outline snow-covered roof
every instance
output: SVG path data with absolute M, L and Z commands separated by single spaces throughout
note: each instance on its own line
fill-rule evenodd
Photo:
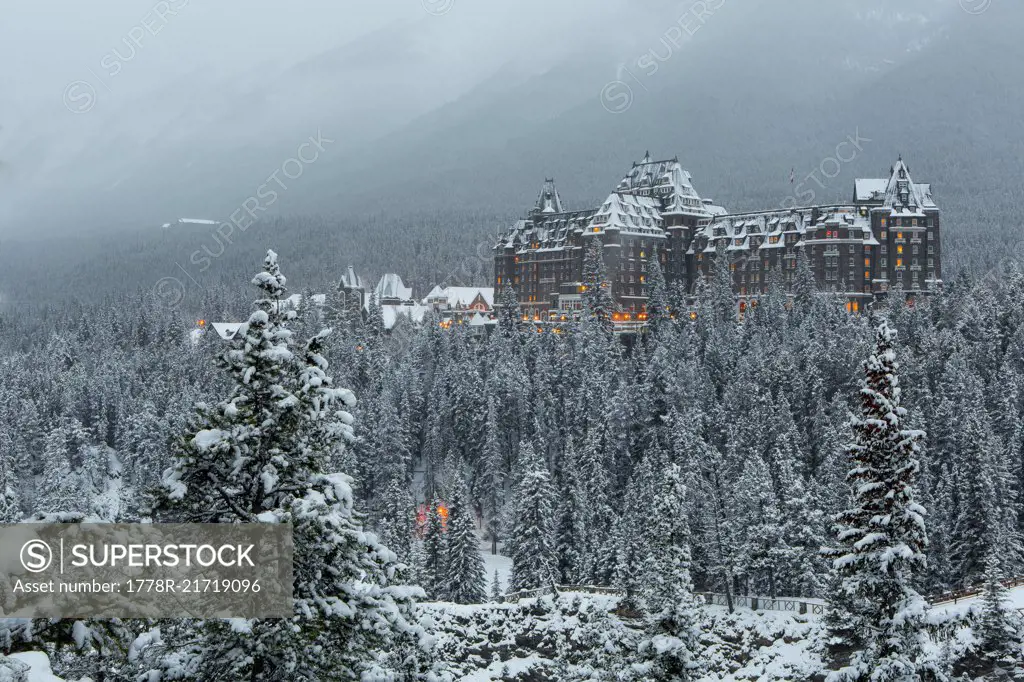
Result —
M 463 287 L 438 285 L 433 288 L 423 301 L 423 305 L 432 304 L 446 305 L 450 307 L 468 307 L 480 295 L 490 309 L 494 304 L 494 289 L 489 287 Z
M 227 340 L 233 339 L 242 323 L 235 323 L 213 322 L 212 326 L 216 332 L 222 339 Z
M 485 316 L 478 311 L 470 320 L 468 326 L 475 327 L 493 325 L 497 324 L 496 318 Z
M 888 184 L 888 179 L 855 179 L 855 201 L 859 202 L 868 201 L 883 201 L 886 188 Z
M 718 216 L 727 215 L 728 212 L 726 208 L 715 204 L 712 199 L 704 198 L 702 201 L 705 208 L 712 216 Z
M 893 167 L 891 176 L 886 186 L 883 207 L 892 209 L 902 215 L 918 215 L 920 210 L 925 207 L 934 207 L 930 192 L 930 185 L 913 184 L 908 168 L 901 156 Z
M 342 276 L 341 281 L 343 287 L 351 289 L 364 289 L 363 279 L 355 273 L 354 268 L 350 265 Z
M 220 225 L 220 221 L 205 219 L 183 218 L 179 218 L 177 222 L 185 224 Z
M 534 210 L 543 213 L 562 213 L 564 209 L 559 195 L 555 187 L 553 178 L 546 178 L 543 185 Z
M 616 192 L 626 194 L 638 194 L 660 198 L 664 214 L 685 214 L 706 217 L 711 215 L 705 203 L 692 186 L 690 173 L 683 169 L 677 158 L 653 161 L 648 151 L 639 163 L 635 163 L 616 188 Z
M 289 296 L 281 301 L 281 305 L 282 309 L 297 309 L 301 306 L 303 297 L 302 294 L 297 293 Z M 312 294 L 310 298 L 313 304 L 319 306 L 323 306 L 326 300 L 326 294 Z
M 655 231 L 659 231 L 663 223 L 661 216 L 659 202 L 652 197 L 627 194 L 612 193 L 591 220 L 588 226 L 590 231 L 598 231 L 612 229 L 618 229 L 625 232 L 648 233 Z
M 392 273 L 387 273 L 382 276 L 375 289 L 375 295 L 378 301 L 385 299 L 411 300 L 412 296 L 412 291 L 411 287 L 406 287 L 398 274 Z
M 405 316 L 415 323 L 420 323 L 429 309 L 427 306 L 418 304 L 406 305 L 389 305 L 381 305 L 383 321 L 386 329 L 390 329 L 394 327 L 399 315 Z

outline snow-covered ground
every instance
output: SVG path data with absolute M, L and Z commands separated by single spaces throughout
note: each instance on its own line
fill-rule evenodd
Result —
M 485 565 L 489 591 L 497 570 L 502 592 L 508 591 L 509 580 L 512 564 L 511 558 L 501 554 L 501 545 L 499 542 L 498 549 L 499 553 L 495 555 L 491 553 L 491 545 L 490 541 L 480 540 L 480 550 L 483 556 Z
M 953 602 L 941 603 L 933 606 L 931 612 L 932 618 L 945 620 L 950 616 L 958 616 L 966 614 L 972 608 L 981 609 L 982 596 L 978 595 Z M 1008 604 L 1011 608 L 1019 610 L 1024 609 L 1024 585 L 1009 590 Z
M 4 666 L 4 657 L 0 655 L 0 682 L 20 679 L 11 671 L 18 670 L 20 675 L 26 673 L 25 682 L 65 682 L 53 674 L 49 660 L 46 654 L 42 652 L 22 652 L 9 655 L 6 659 L 14 661 L 14 665 Z M 18 663 L 28 666 L 28 671 L 22 670 Z

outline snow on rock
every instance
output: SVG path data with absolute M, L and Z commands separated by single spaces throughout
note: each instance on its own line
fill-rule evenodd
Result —
M 457 679 L 479 682 L 541 680 L 587 680 L 598 674 L 630 672 L 630 679 L 642 679 L 647 665 L 640 654 L 645 637 L 643 620 L 618 615 L 618 596 L 567 591 L 558 595 L 524 599 L 513 603 L 462 605 L 443 603 L 423 603 L 420 608 L 438 629 L 438 651 Z M 816 647 L 820 642 L 821 622 L 794 614 L 743 612 L 729 614 L 715 607 L 700 608 L 701 667 L 693 677 L 704 682 L 732 680 L 757 680 L 761 682 L 809 679 L 821 664 Z M 678 642 L 674 637 L 647 639 L 653 649 L 671 648 Z

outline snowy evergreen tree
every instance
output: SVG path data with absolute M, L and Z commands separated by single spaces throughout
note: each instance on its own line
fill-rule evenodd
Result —
M 423 542 L 423 568 L 421 578 L 421 585 L 430 597 L 436 599 L 442 599 L 445 591 L 444 582 L 447 571 L 446 561 L 447 557 L 445 527 L 448 508 L 439 500 L 435 500 L 428 512 L 427 524 Z
M 883 318 L 877 323 L 875 350 L 864 363 L 865 381 L 861 390 L 861 415 L 851 423 L 856 439 L 847 449 L 852 465 L 848 478 L 854 489 L 854 507 L 839 515 L 839 548 L 832 551 L 835 568 L 843 578 L 841 599 L 853 606 L 847 616 L 855 626 L 863 648 L 855 653 L 849 665 L 831 673 L 828 680 L 912 680 L 939 674 L 921 655 L 926 601 L 914 588 L 915 574 L 926 568 L 925 550 L 927 545 L 923 508 L 915 501 L 914 482 L 919 466 L 917 456 L 924 433 L 904 428 L 907 412 L 901 405 L 901 390 L 894 347 L 895 333 Z
M 603 243 L 599 237 L 593 237 L 588 241 L 583 266 L 583 294 L 585 315 L 598 321 L 603 329 L 610 332 L 612 323 L 612 315 L 615 309 L 612 294 L 612 283 L 609 278 L 603 255 Z
M 686 492 L 679 465 L 670 465 L 665 471 L 659 490 L 654 500 L 650 534 L 651 554 L 646 571 L 647 577 L 646 602 L 651 614 L 651 643 L 655 664 L 655 678 L 661 680 L 687 680 L 693 678 L 692 671 L 697 653 L 699 630 L 696 614 L 698 603 L 694 596 L 690 570 L 690 536 L 686 514 L 685 501 Z
M 996 550 L 992 550 L 987 558 L 982 602 L 983 606 L 976 634 L 980 642 L 981 654 L 997 667 L 1014 667 L 1022 664 L 1021 624 L 1019 617 L 1013 613 L 1008 605 L 1009 592 L 1003 583 L 1004 577 Z
M 557 558 L 555 554 L 554 513 L 552 506 L 552 491 L 549 473 L 546 466 L 534 453 L 533 447 L 527 440 L 520 445 L 521 457 L 524 461 L 523 476 L 516 489 L 515 504 L 512 516 L 511 535 L 513 564 L 510 578 L 509 591 L 519 591 L 551 586 L 557 580 Z
M 672 323 L 671 318 L 673 311 L 669 303 L 669 295 L 662 267 L 662 257 L 655 246 L 647 263 L 646 285 L 647 299 L 646 308 L 648 324 L 648 328 L 653 338 L 663 340 L 667 331 Z
M 393 583 L 398 568 L 395 555 L 362 529 L 354 509 L 349 477 L 327 471 L 333 453 L 353 439 L 352 419 L 347 409 L 356 402 L 350 390 L 334 387 L 321 352 L 325 331 L 299 346 L 288 327 L 295 314 L 281 304 L 286 285 L 273 250 L 268 252 L 263 271 L 252 280 L 263 295 L 222 361 L 233 381 L 230 396 L 216 405 L 199 406 L 196 432 L 179 440 L 173 466 L 165 472 L 162 497 L 157 508 L 159 520 L 229 523 L 291 523 L 294 529 L 294 616 L 287 620 L 252 620 L 243 626 L 215 620 L 204 623 L 197 642 L 173 643 L 165 665 L 178 670 L 185 655 L 192 679 L 270 681 L 331 676 L 343 679 L 417 667 L 422 631 L 413 618 L 413 598 L 419 590 Z
M 492 582 L 491 581 L 490 601 L 493 603 L 499 603 L 502 599 L 503 592 L 498 571 L 499 570 L 495 570 Z
M 20 503 L 20 498 L 17 488 L 10 454 L 11 450 L 7 447 L 2 447 L 0 451 L 0 523 L 15 523 L 21 518 Z
M 443 593 L 446 600 L 462 604 L 481 603 L 486 600 L 486 575 L 484 562 L 480 552 L 478 537 L 468 490 L 464 480 L 459 476 L 453 488 L 450 500 L 447 535 L 445 545 L 446 556 L 445 563 L 446 570 L 443 577 Z
M 581 584 L 585 579 L 587 570 L 583 548 L 586 535 L 584 526 L 586 498 L 581 497 L 583 489 L 579 482 L 582 473 L 574 444 L 570 441 L 561 461 L 561 474 L 558 480 L 556 510 L 557 516 L 556 543 L 559 583 L 567 585 Z

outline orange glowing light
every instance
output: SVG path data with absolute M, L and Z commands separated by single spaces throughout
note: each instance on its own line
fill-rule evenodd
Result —
M 198 322 L 198 326 L 202 327 L 205 326 L 205 321 L 204 319 L 200 319 Z

